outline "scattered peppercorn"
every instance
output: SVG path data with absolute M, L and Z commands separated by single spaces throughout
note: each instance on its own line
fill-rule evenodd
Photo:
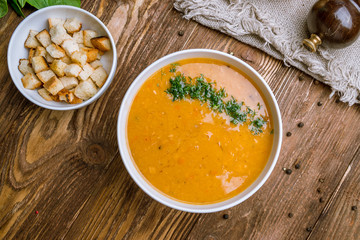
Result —
M 286 135 L 288 137 L 289 137 L 293 134 L 291 132 L 287 132 Z
M 323 203 L 324 201 L 325 200 L 321 197 L 319 200 L 320 203 Z
M 301 75 L 298 77 L 299 81 L 303 81 L 304 80 L 304 76 Z
M 307 232 L 311 232 L 312 231 L 312 227 L 307 227 L 306 230 Z
M 299 124 L 298 122 L 298 127 L 301 128 L 305 125 L 303 124 L 305 123 L 301 122 Z
M 161 144 L 158 148 L 160 151 L 162 148 Z
M 319 181 L 319 182 L 323 183 L 324 182 L 324 178 L 320 178 Z
M 293 213 L 288 213 L 288 217 L 291 218 L 293 217 Z
M 296 164 L 295 165 L 295 169 L 299 169 L 300 168 L 300 164 L 298 163 Z
M 224 219 L 228 219 L 229 217 L 229 215 L 228 214 L 224 214 L 223 217 Z
M 320 193 L 321 193 L 321 189 L 319 188 L 317 188 L 317 192 Z
M 290 175 L 292 172 L 292 170 L 290 169 L 286 169 L 285 172 L 286 174 Z
M 317 104 L 318 106 L 322 106 L 323 104 L 320 100 Z
M 38 214 L 40 212 L 36 211 L 35 210 L 35 214 Z
M 184 35 L 184 31 L 180 30 L 182 31 L 178 31 L 178 34 L 179 36 L 183 36 Z
M 320 82 L 318 80 L 314 80 L 314 85 L 319 85 Z
M 357 210 L 357 206 L 353 206 L 352 205 L 351 210 L 356 211 Z

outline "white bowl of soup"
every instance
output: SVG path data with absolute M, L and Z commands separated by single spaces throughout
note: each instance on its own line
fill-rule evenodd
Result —
M 222 52 L 205 49 L 192 49 L 172 53 L 156 61 L 139 74 L 125 94 L 119 113 L 117 134 L 120 153 L 125 166 L 132 178 L 143 191 L 159 202 L 172 208 L 188 212 L 205 213 L 220 211 L 235 206 L 250 197 L 263 185 L 270 175 L 278 159 L 282 140 L 282 126 L 280 110 L 273 94 L 265 80 L 251 67 L 240 59 Z

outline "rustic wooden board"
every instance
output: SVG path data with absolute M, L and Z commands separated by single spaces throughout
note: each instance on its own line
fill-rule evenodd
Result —
M 42 109 L 27 101 L 17 90 L 12 82 L 5 64 L 0 65 L 0 84 L 5 91 L 0 92 L 0 239 L 217 239 L 357 239 L 360 234 L 359 210 L 351 210 L 351 206 L 360 206 L 359 172 L 360 150 L 360 137 L 359 106 L 350 107 L 329 98 L 330 90 L 327 86 L 317 83 L 296 69 L 284 66 L 282 62 L 222 34 L 181 18 L 180 14 L 172 8 L 172 1 L 83 1 L 82 7 L 90 11 L 104 21 L 115 38 L 118 54 L 118 66 L 115 78 L 109 89 L 99 100 L 87 107 L 76 111 L 58 112 Z M 293 135 L 284 139 L 280 159 L 268 181 L 256 194 L 242 204 L 222 212 L 210 214 L 194 214 L 177 211 L 159 204 L 143 193 L 131 179 L 123 165 L 118 151 L 115 131 L 118 111 L 125 91 L 138 74 L 150 63 L 169 53 L 187 48 L 209 48 L 232 53 L 248 63 L 261 73 L 269 84 L 279 102 L 284 124 L 284 136 L 289 130 Z M 22 19 L 12 13 L 0 20 L 0 57 L 5 60 L 7 47 L 11 34 Z M 283 167 L 293 169 L 291 176 L 284 173 Z M 221 217 L 225 212 L 231 217 L 226 220 Z M 303 128 L 296 127 L 299 122 L 305 123 Z M 179 30 L 185 31 L 183 37 L 177 34 Z M 300 169 L 293 168 L 296 163 L 300 163 Z M 29 14 L 33 9 L 27 9 L 24 14 Z M 318 106 L 320 100 L 324 105 Z

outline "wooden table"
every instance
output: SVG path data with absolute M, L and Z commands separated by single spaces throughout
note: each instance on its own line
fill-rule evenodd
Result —
M 115 78 L 107 92 L 96 102 L 80 110 L 63 112 L 46 110 L 35 105 L 24 98 L 12 83 L 5 63 L 7 47 L 11 34 L 22 19 L 13 12 L 0 20 L 0 56 L 2 60 L 0 67 L 0 185 L 0 239 L 229 239 L 360 239 L 360 106 L 349 107 L 333 98 L 329 100 L 330 88 L 316 81 L 294 68 L 285 67 L 282 62 L 224 35 L 193 22 L 182 19 L 181 14 L 173 9 L 171 0 L 126 1 L 83 1 L 82 7 L 99 17 L 109 28 L 116 42 L 118 54 L 118 65 Z M 168 53 L 188 48 L 206 48 L 229 52 L 244 60 L 262 74 L 274 92 L 282 113 L 284 129 L 284 140 L 279 160 L 271 176 L 262 188 L 249 199 L 237 206 L 225 211 L 211 214 L 192 214 L 171 209 L 158 203 L 145 194 L 132 180 L 124 167 L 118 151 L 116 132 L 118 110 L 125 92 L 137 75 L 149 64 Z M 285 174 L 283 168 L 292 168 L 292 175 Z M 30 14 L 34 9 L 25 9 L 25 15 Z M 299 122 L 305 123 L 301 129 L 297 126 Z M 178 35 L 178 31 L 185 31 L 183 36 Z M 228 214 L 230 219 L 224 219 L 223 214 Z M 297 163 L 301 165 L 299 169 L 294 168 Z

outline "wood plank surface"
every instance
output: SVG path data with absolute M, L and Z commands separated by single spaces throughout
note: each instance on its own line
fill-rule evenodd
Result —
M 64 112 L 52 111 L 40 108 L 25 99 L 18 91 L 12 82 L 5 63 L 0 65 L 0 156 L 0 239 L 322 239 L 359 239 L 360 233 L 360 177 L 360 108 L 337 102 L 336 97 L 329 99 L 330 89 L 294 68 L 284 66 L 282 62 L 220 33 L 202 26 L 195 22 L 182 19 L 181 14 L 173 9 L 171 0 L 146 0 L 109 1 L 83 1 L 82 7 L 96 15 L 107 25 L 115 40 L 118 54 L 118 65 L 115 77 L 110 87 L 102 97 L 87 107 L 77 110 Z M 132 180 L 123 165 L 117 146 L 116 129 L 118 110 L 125 92 L 135 78 L 144 68 L 157 59 L 169 53 L 189 48 L 208 48 L 232 53 L 248 63 L 263 75 L 277 98 L 283 118 L 284 138 L 279 160 L 271 176 L 261 189 L 245 202 L 228 210 L 210 214 L 193 214 L 170 209 L 151 199 Z M 8 44 L 11 34 L 22 19 L 10 10 L 9 14 L 0 20 L 0 58 L 5 59 Z M 288 175 L 283 172 L 283 167 L 292 169 L 292 174 Z M 25 11 L 26 16 L 35 10 L 29 7 Z M 300 122 L 305 124 L 301 129 L 296 125 Z M 229 219 L 222 218 L 224 213 L 229 214 Z M 180 30 L 185 32 L 182 37 L 177 34 Z M 293 168 L 296 163 L 301 164 L 299 169 Z M 290 137 L 285 136 L 287 132 L 293 133 Z M 357 206 L 358 210 L 352 210 L 352 206 Z

